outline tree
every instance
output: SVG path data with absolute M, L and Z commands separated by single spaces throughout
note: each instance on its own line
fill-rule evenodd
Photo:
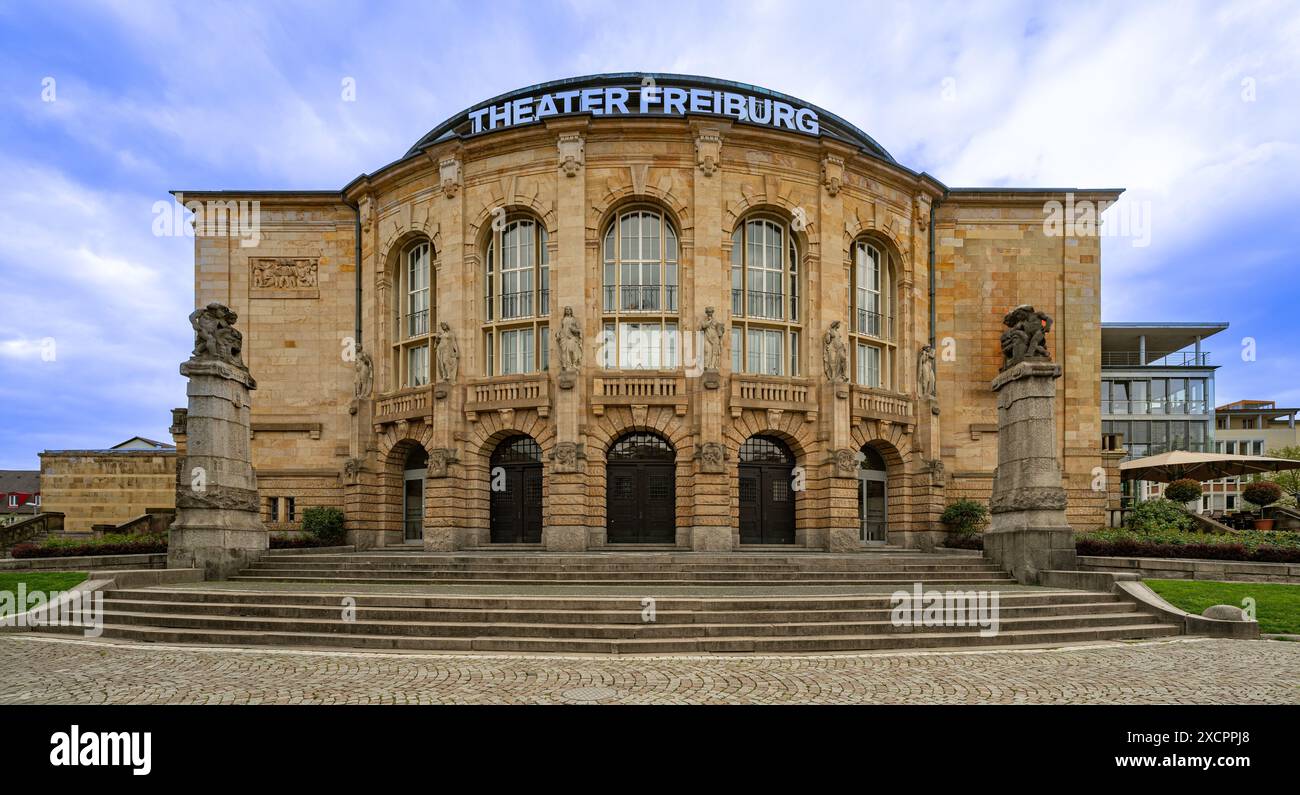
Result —
M 1165 488 L 1164 496 L 1177 503 L 1184 504 L 1199 500 L 1202 495 L 1202 488 L 1199 482 L 1188 479 L 1179 479 L 1172 482 Z
M 1263 478 L 1276 484 L 1293 500 L 1300 506 L 1300 470 L 1285 470 L 1283 471 L 1263 474 Z M 1267 454 L 1273 457 L 1300 460 L 1300 445 L 1292 445 L 1268 450 Z

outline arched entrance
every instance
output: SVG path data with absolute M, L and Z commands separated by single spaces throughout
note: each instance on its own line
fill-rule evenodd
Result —
M 794 493 L 791 486 L 794 457 L 784 443 L 774 437 L 755 435 L 744 441 L 739 450 L 739 514 L 740 538 L 741 544 L 793 544 L 795 540 L 795 516 Z
M 884 544 L 887 540 L 888 513 L 887 494 L 887 470 L 886 463 L 880 453 L 871 447 L 867 446 L 862 448 L 862 458 L 858 472 L 859 485 L 858 494 L 858 502 L 860 526 L 860 541 L 871 544 Z
M 418 444 L 414 444 L 407 453 L 403 466 L 403 540 L 408 543 L 421 542 L 423 538 L 424 498 L 428 456 L 424 448 Z
M 676 538 L 675 515 L 675 451 L 668 441 L 657 435 L 644 432 L 633 432 L 620 437 L 611 447 L 607 455 L 606 489 L 607 495 L 607 540 L 611 543 L 674 543 Z
M 504 439 L 492 453 L 490 465 L 490 542 L 495 543 L 540 543 L 542 536 L 542 490 L 543 480 L 541 448 L 535 440 L 525 434 Z

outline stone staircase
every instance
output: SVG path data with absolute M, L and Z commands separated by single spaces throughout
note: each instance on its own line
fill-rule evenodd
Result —
M 107 591 L 104 637 L 146 642 L 460 652 L 671 653 L 806 653 L 1028 645 L 1162 637 L 1181 633 L 1112 594 L 1020 587 L 977 556 L 884 551 L 861 554 L 789 553 L 702 554 L 698 553 L 359 553 L 325 554 L 273 553 L 228 583 Z M 919 582 L 923 590 L 998 591 L 1000 632 L 984 636 L 978 626 L 898 627 L 891 620 L 894 590 L 912 591 Z M 654 598 L 654 621 L 645 620 L 646 597 Z

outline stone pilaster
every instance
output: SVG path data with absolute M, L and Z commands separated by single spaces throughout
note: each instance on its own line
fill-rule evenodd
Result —
M 1037 584 L 1041 570 L 1075 570 L 1077 563 L 1072 530 L 1065 517 L 1066 495 L 1062 486 L 1060 462 L 1057 456 L 1055 408 L 1056 398 L 1055 380 L 1061 376 L 1061 367 L 1047 360 L 1029 359 L 1013 365 L 996 377 L 991 385 L 998 398 L 998 460 L 991 501 L 992 522 L 984 536 L 985 556 L 1012 574 L 1021 584 Z
M 176 491 L 176 520 L 170 527 L 168 568 L 202 568 L 209 579 L 224 579 L 255 562 L 268 547 L 268 534 L 259 516 L 260 500 L 250 455 L 250 391 L 257 386 L 245 367 L 215 357 L 201 354 L 180 365 L 180 373 L 188 378 L 188 408 L 185 421 L 186 449 L 183 462 L 179 464 Z

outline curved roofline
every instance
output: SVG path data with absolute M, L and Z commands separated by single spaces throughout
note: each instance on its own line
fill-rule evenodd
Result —
M 473 105 L 445 120 L 419 139 L 407 152 L 403 160 L 434 144 L 454 138 L 470 137 L 455 132 L 455 127 L 465 123 L 473 111 L 531 94 L 544 93 L 554 88 L 625 83 L 631 81 L 639 82 L 648 77 L 661 81 L 721 89 L 737 90 L 803 106 L 817 112 L 821 130 L 817 137 L 829 137 L 859 146 L 866 154 L 896 166 L 901 166 L 886 149 L 859 128 L 839 116 L 813 104 L 789 95 L 754 85 L 696 75 L 648 72 L 619 72 L 581 76 L 550 81 L 529 86 L 501 94 Z M 668 118 L 667 114 L 643 114 L 650 118 Z M 838 130 L 840 134 L 827 134 L 826 127 L 828 121 L 832 130 Z M 488 135 L 493 131 L 486 131 L 473 136 Z M 530 122 L 517 126 L 521 127 L 541 122 Z M 749 123 L 736 121 L 739 125 Z M 576 113 L 569 116 L 587 114 Z

